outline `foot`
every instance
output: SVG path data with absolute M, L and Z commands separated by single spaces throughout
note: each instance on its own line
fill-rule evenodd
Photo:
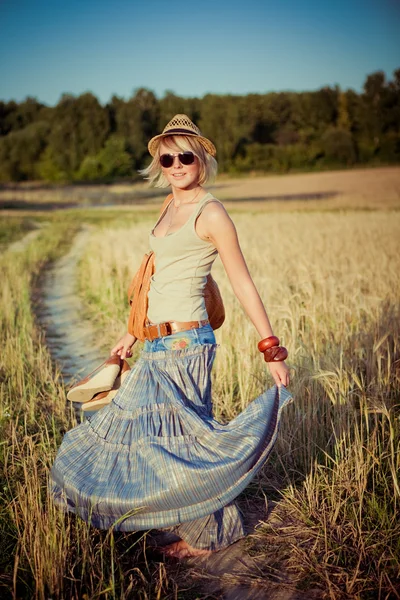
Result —
M 165 546 L 161 551 L 167 556 L 179 558 L 184 558 L 200 556 L 207 556 L 212 555 L 213 551 L 194 548 L 187 544 L 183 539 L 179 541 Z

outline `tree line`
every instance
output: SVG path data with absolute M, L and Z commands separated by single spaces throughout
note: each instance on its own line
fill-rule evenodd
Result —
M 400 163 L 400 68 L 389 81 L 381 71 L 368 75 L 361 93 L 329 86 L 313 92 L 289 92 L 240 95 L 224 95 L 208 94 L 201 98 L 183 98 L 168 90 L 160 100 L 149 89 L 139 88 L 128 101 L 115 96 L 103 107 L 93 93 L 85 93 L 77 97 L 64 93 L 56 106 L 50 107 L 29 96 L 21 103 L 0 101 L 0 182 L 14 182 L 28 180 L 59 181 L 110 181 L 127 178 L 131 180 L 139 177 L 137 171 L 148 164 L 147 141 L 159 132 L 176 113 L 186 113 L 216 145 L 220 171 L 233 174 L 257 172 L 284 172 L 394 163 Z

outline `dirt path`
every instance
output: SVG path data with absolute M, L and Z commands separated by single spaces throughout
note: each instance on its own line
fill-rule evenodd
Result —
M 66 384 L 81 374 L 88 373 L 104 360 L 104 349 L 100 345 L 94 329 L 89 322 L 82 320 L 83 306 L 76 292 L 76 277 L 78 262 L 84 251 L 91 227 L 85 227 L 76 236 L 68 253 L 56 262 L 45 273 L 40 283 L 41 300 L 37 312 L 38 321 L 45 332 L 46 339 L 52 358 L 59 366 Z M 252 558 L 246 550 L 247 541 L 243 539 L 224 550 L 214 554 L 206 559 L 201 558 L 191 559 L 187 563 L 195 579 L 199 580 L 201 587 L 214 598 L 229 600 L 295 600 L 315 598 L 295 591 L 283 572 L 278 581 L 263 576 L 256 558 Z M 244 511 L 247 529 L 251 532 L 260 519 L 268 519 L 264 502 Z
M 84 227 L 76 236 L 72 246 L 67 254 L 55 262 L 44 274 L 40 282 L 40 301 L 38 306 L 37 315 L 40 324 L 45 332 L 47 344 L 53 360 L 59 364 L 66 386 L 73 379 L 79 378 L 82 374 L 90 372 L 104 360 L 104 349 L 101 345 L 90 322 L 82 318 L 84 308 L 76 290 L 76 273 L 78 262 L 84 251 L 91 227 Z
M 69 252 L 46 270 L 40 280 L 40 297 L 35 308 L 36 317 L 45 333 L 48 347 L 53 360 L 59 364 L 66 385 L 72 379 L 78 378 L 80 374 L 89 372 L 104 359 L 104 352 L 89 321 L 82 320 L 83 306 L 75 290 L 77 264 L 83 253 L 90 230 L 90 226 L 85 226 L 77 235 Z M 6 251 L 14 253 L 24 251 L 30 243 L 37 238 L 41 231 L 48 223 L 36 224 L 36 228 L 8 246 Z
M 36 228 L 30 231 L 21 238 L 10 244 L 8 246 L 6 249 L 7 252 L 19 252 L 24 250 L 33 240 L 37 238 L 40 233 L 42 228 L 48 225 L 48 223 L 42 223 L 34 222 L 32 226 Z
M 267 522 L 271 527 L 271 532 L 262 539 L 261 546 L 255 542 L 252 546 L 247 538 L 243 539 L 224 550 L 218 552 L 205 559 L 201 558 L 192 559 L 188 561 L 194 570 L 193 574 L 202 577 L 204 589 L 214 597 L 223 600 L 318 600 L 322 597 L 320 590 L 312 589 L 303 592 L 296 589 L 296 584 L 288 568 L 288 562 L 291 552 L 291 543 L 287 537 L 286 529 L 288 524 L 280 515 L 280 504 L 273 502 L 269 503 L 267 509 L 263 501 L 251 500 L 246 502 L 238 500 L 244 515 L 246 528 L 249 534 L 253 533 L 260 520 Z

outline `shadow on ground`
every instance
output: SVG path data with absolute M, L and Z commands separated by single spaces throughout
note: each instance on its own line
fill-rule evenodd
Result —
M 157 203 L 152 201 L 158 199 L 160 203 L 165 194 L 161 195 L 159 191 L 147 191 L 139 193 L 107 194 L 97 192 L 89 194 L 84 197 L 80 197 L 72 201 L 43 201 L 39 202 L 34 200 L 30 201 L 17 198 L 13 199 L 0 199 L 0 210 L 16 210 L 49 211 L 70 209 L 75 208 L 81 208 L 90 209 L 119 206 L 124 206 L 147 205 L 151 208 L 155 207 Z M 339 193 L 335 191 L 329 191 L 325 192 L 288 194 L 269 195 L 255 196 L 243 198 L 224 198 L 223 202 L 238 202 L 242 203 L 280 201 L 286 202 L 303 200 L 304 201 L 310 201 L 330 199 L 338 196 Z

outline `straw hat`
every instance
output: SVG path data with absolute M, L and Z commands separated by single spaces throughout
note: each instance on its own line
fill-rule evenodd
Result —
M 213 143 L 202 135 L 198 127 L 184 114 L 176 114 L 165 127 L 162 133 L 152 138 L 148 144 L 148 149 L 151 155 L 154 157 L 160 142 L 163 137 L 175 135 L 184 135 L 194 137 L 198 140 L 210 155 L 215 156 L 216 154 L 216 149 Z

